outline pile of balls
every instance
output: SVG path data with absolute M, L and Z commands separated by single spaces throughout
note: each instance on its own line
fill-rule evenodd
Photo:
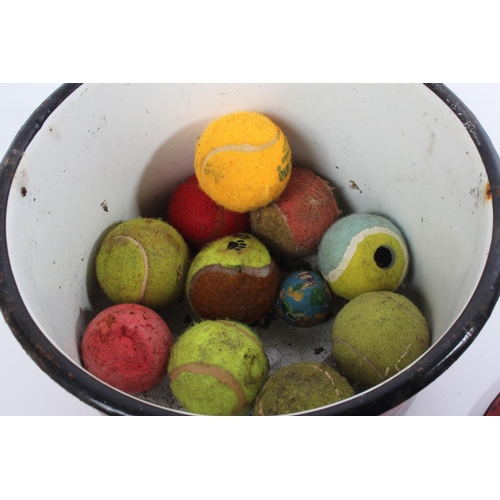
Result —
M 90 373 L 123 392 L 136 395 L 152 388 L 167 376 L 172 394 L 185 411 L 208 415 L 272 415 L 302 412 L 344 400 L 391 377 L 417 359 L 431 345 L 427 321 L 411 300 L 396 292 L 408 273 L 409 253 L 402 232 L 387 218 L 372 214 L 341 215 L 331 184 L 308 168 L 292 166 L 292 155 L 287 138 L 274 122 L 260 113 L 240 112 L 223 116 L 209 124 L 197 142 L 193 173 L 172 193 L 164 219 L 139 218 L 115 224 L 100 243 L 95 262 L 96 275 L 103 293 L 115 304 L 101 311 L 86 328 L 81 343 L 82 364 Z M 332 298 L 342 299 L 343 307 L 334 318 L 331 332 L 333 365 L 311 361 L 290 364 L 270 375 L 269 359 L 254 326 L 276 311 L 279 321 L 297 328 L 308 328 L 332 318 Z M 175 338 L 160 312 L 174 307 L 183 296 L 198 319 Z M 299 258 L 317 254 L 318 270 L 302 268 Z

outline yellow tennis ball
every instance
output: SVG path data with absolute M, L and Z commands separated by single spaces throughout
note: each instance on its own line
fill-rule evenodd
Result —
M 247 326 L 238 322 L 205 320 L 190 327 L 182 334 L 172 348 L 167 370 L 173 395 L 186 410 L 193 413 L 208 415 L 240 415 L 248 412 L 267 377 L 269 369 L 268 359 L 261 342 L 256 333 Z
M 242 213 L 262 207 L 278 198 L 285 188 L 290 177 L 291 168 L 291 152 L 287 139 L 279 127 L 263 114 L 252 112 L 238 112 L 223 116 L 210 123 L 201 136 L 196 147 L 194 165 L 197 178 L 201 189 L 217 203 L 227 209 Z
M 181 296 L 190 262 L 189 250 L 181 235 L 170 225 L 158 219 L 144 218 L 137 218 L 119 224 L 108 232 L 99 247 L 95 263 L 98 282 L 108 298 L 115 303 L 138 303 L 157 311 L 170 304 Z

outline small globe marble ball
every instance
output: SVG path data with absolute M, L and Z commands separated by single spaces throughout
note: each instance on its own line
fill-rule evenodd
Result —
M 276 303 L 276 308 L 278 315 L 284 319 L 287 323 L 297 327 L 310 327 L 318 324 L 325 320 L 329 313 L 332 298 L 332 294 L 328 285 L 321 275 L 311 271 L 305 270 L 300 270 L 292 273 L 283 281 L 280 287 Z

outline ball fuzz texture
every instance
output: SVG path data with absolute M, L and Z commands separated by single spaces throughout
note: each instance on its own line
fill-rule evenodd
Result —
M 391 292 L 371 292 L 360 295 L 345 305 L 336 317 L 332 327 L 333 355 L 339 370 L 354 386 L 364 389 L 377 385 L 400 371 L 409 365 L 425 352 L 430 347 L 430 335 L 426 319 L 415 305 L 407 298 L 399 294 Z
M 184 290 L 185 279 L 190 261 L 189 250 L 181 235 L 170 225 L 160 220 L 147 218 L 138 218 L 119 224 L 107 233 L 99 248 L 96 258 L 96 273 L 99 284 L 109 299 L 116 303 L 137 303 L 158 310 L 178 299 Z
M 259 113 L 249 112 L 239 112 L 223 116 L 211 122 L 202 134 L 196 146 L 194 164 L 196 173 L 201 189 L 211 197 L 215 202 L 229 210 L 237 212 L 247 212 L 267 204 L 279 197 L 287 185 L 291 170 L 291 151 L 287 140 L 280 128 L 267 117 Z
M 232 212 L 219 205 L 201 190 L 195 175 L 193 175 L 176 188 L 169 202 L 166 219 L 183 237 L 186 242 L 196 251 L 208 243 L 226 235 L 242 232 L 249 232 L 249 214 Z
M 251 325 L 272 310 L 280 282 L 279 270 L 266 248 L 258 239 L 247 233 L 239 233 L 234 235 L 221 238 L 207 245 L 195 256 L 189 269 L 186 281 L 186 294 L 192 308 L 201 319 L 230 319 Z
M 284 279 L 280 287 L 276 303 L 276 309 L 279 315 L 288 323 L 297 327 L 309 327 L 317 325 L 326 319 L 329 315 L 332 296 L 329 286 L 320 275 L 311 271 L 301 270 L 292 273 Z
M 172 393 L 181 405 L 189 412 L 208 415 L 240 415 L 249 412 L 259 391 L 267 377 L 269 368 L 268 360 L 259 337 L 247 326 L 236 322 L 224 321 L 202 321 L 186 330 L 172 348 L 168 369 Z
M 130 394 L 137 394 L 148 390 L 158 384 L 166 374 L 168 360 L 173 340 L 169 327 L 159 315 L 149 308 L 136 304 L 118 304 L 110 307 L 99 313 L 90 323 L 84 333 L 81 344 L 81 351 L 83 366 L 91 373 L 101 380 L 118 389 Z
M 409 256 L 406 243 L 400 230 L 390 221 L 382 216 L 367 214 L 352 214 L 337 221 L 329 228 L 322 238 L 318 251 L 318 262 L 321 273 L 335 294 L 349 300 L 363 293 L 374 291 L 395 291 L 403 281 L 407 273 L 409 261 Z
M 355 395 L 354 390 L 344 377 L 327 365 L 310 362 L 303 362 L 286 366 L 275 373 L 268 379 L 259 393 L 254 408 L 254 415 L 258 416 L 292 414 L 311 410 L 338 402 Z
M 263 242 L 273 254 L 286 258 L 298 258 L 316 253 L 322 238 L 327 229 L 338 219 L 340 212 L 331 186 L 323 179 L 309 169 L 294 167 L 289 183 L 280 197 L 275 201 L 263 207 L 250 212 L 251 232 Z

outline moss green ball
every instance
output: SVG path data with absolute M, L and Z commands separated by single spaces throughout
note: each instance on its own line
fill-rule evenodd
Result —
M 183 238 L 172 226 L 161 220 L 148 218 L 137 218 L 119 224 L 108 232 L 99 247 L 95 263 L 98 282 L 108 298 L 115 303 L 137 303 L 158 311 L 178 299 L 184 291 L 185 280 L 190 262 L 189 250 Z
M 205 320 L 190 327 L 182 334 L 172 348 L 167 370 L 173 395 L 186 411 L 198 414 L 225 416 L 245 414 L 249 412 L 261 387 L 267 378 L 269 367 L 268 359 L 258 335 L 245 324 L 232 321 L 213 320 Z
M 350 397 L 355 394 L 353 389 L 346 379 L 328 365 L 311 362 L 302 362 L 283 367 L 271 376 L 260 391 L 254 407 L 254 415 L 259 416 L 292 414 L 306 411 L 329 405 Z
M 332 329 L 332 353 L 339 370 L 356 388 L 362 390 L 375 386 L 396 374 L 412 363 L 430 347 L 430 332 L 425 318 L 420 311 L 408 298 L 394 292 L 369 292 L 358 296 L 344 306 L 335 318 Z

